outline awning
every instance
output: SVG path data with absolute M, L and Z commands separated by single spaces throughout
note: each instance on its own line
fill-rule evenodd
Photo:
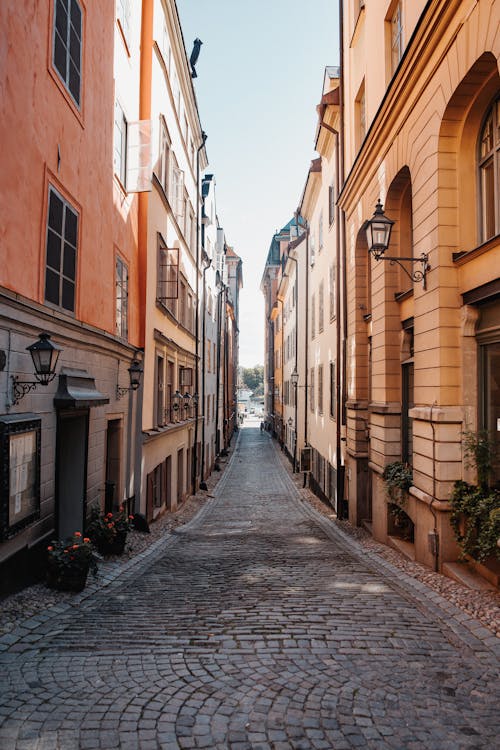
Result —
M 96 389 L 95 380 L 87 371 L 67 368 L 63 368 L 59 376 L 58 389 L 54 398 L 54 404 L 56 408 L 87 408 L 104 405 L 109 403 L 110 399 Z

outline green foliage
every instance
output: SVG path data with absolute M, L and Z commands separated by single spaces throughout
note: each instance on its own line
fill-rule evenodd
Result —
M 404 505 L 406 501 L 406 495 L 413 483 L 413 476 L 411 467 L 406 463 L 400 461 L 396 461 L 386 465 L 382 476 L 385 483 L 387 496 L 389 501 L 394 504 Z
M 58 577 L 70 573 L 77 573 L 90 570 L 95 575 L 97 572 L 97 561 L 99 558 L 89 537 L 82 537 L 81 532 L 75 532 L 73 536 L 65 541 L 54 541 L 47 547 L 48 557 L 48 569 L 54 576 Z
M 482 486 L 471 485 L 463 481 L 456 481 L 450 500 L 452 508 L 450 520 L 457 541 L 462 551 L 463 558 L 467 555 L 480 562 L 494 555 L 500 560 L 500 549 L 497 543 L 500 538 L 500 491 L 486 488 Z
M 468 468 L 475 468 L 477 473 L 477 482 L 480 487 L 487 488 L 492 469 L 492 465 L 496 454 L 496 443 L 490 439 L 489 433 L 485 429 L 476 433 L 471 431 L 465 431 L 463 434 L 463 440 L 465 460 L 465 466 Z
M 98 508 L 94 507 L 91 511 L 91 520 L 88 526 L 87 531 L 88 535 L 100 551 L 104 548 L 108 547 L 116 542 L 120 539 L 124 539 L 128 533 L 133 527 L 133 516 L 127 516 L 121 507 L 119 513 L 104 513 Z
M 264 375 L 264 367 L 261 365 L 257 365 L 252 368 L 241 368 L 241 380 L 246 387 L 247 388 L 254 393 L 260 385 L 263 389 Z

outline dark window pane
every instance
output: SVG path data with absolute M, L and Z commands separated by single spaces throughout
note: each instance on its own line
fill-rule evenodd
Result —
M 74 283 L 70 282 L 63 278 L 62 291 L 62 299 L 61 306 L 66 309 L 74 312 Z
M 59 275 L 55 273 L 48 268 L 46 271 L 46 276 L 45 297 L 47 301 L 57 305 L 59 304 Z
M 69 90 L 76 102 L 79 104 L 80 100 L 80 77 L 78 69 L 75 66 L 72 61 L 70 61 L 69 82 Z
M 80 40 L 72 28 L 70 34 L 70 54 L 73 61 L 75 65 L 79 68 L 80 66 Z
M 65 242 L 64 249 L 63 274 L 70 279 L 74 280 L 75 276 L 75 261 L 76 255 L 75 251 L 73 247 Z
M 50 194 L 49 217 L 49 227 L 60 234 L 62 233 L 63 202 L 55 193 L 51 191 Z
M 65 240 L 71 244 L 76 247 L 77 241 L 77 226 L 78 218 L 76 214 L 70 209 L 66 206 L 65 229 Z
M 483 224 L 483 242 L 495 235 L 495 189 L 494 168 L 493 159 L 483 166 L 481 171 L 482 181 Z
M 60 38 L 56 33 L 54 43 L 54 64 L 56 68 L 64 80 L 66 79 L 66 74 L 67 54 L 66 49 L 62 42 L 61 42 Z
M 59 33 L 64 42 L 67 38 L 68 22 L 68 17 L 67 12 L 65 8 L 66 3 L 64 3 L 60 0 L 57 0 L 56 7 L 56 14 L 55 21 L 56 29 Z
M 49 228 L 47 238 L 47 265 L 53 269 L 60 271 L 60 266 L 61 242 L 59 235 L 54 234 Z
M 71 22 L 78 34 L 81 39 L 81 11 L 79 6 L 76 0 L 71 0 Z

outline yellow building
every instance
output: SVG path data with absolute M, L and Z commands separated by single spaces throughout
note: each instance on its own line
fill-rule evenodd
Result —
M 370 2 L 344 0 L 342 43 L 343 67 L 342 115 L 344 127 L 345 179 L 339 202 L 344 215 L 348 319 L 347 332 L 347 485 L 350 521 L 370 523 L 376 539 L 395 545 L 431 568 L 451 571 L 445 564 L 458 558 L 458 549 L 449 524 L 450 496 L 455 479 L 475 479 L 463 457 L 463 432 L 487 429 L 497 442 L 500 424 L 500 79 L 498 70 L 500 3 L 489 0 L 409 0 Z M 413 478 L 406 505 L 406 534 L 400 535 L 390 509 L 382 474 L 386 465 L 399 460 L 412 466 Z M 387 252 L 368 247 L 366 225 L 379 199 L 387 217 L 394 222 Z M 497 463 L 495 481 L 500 479 Z

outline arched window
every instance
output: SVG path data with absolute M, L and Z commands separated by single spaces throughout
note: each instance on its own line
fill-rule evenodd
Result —
M 500 162 L 500 97 L 495 100 L 487 114 L 481 132 L 479 142 L 479 172 L 481 203 L 481 236 L 483 243 L 500 232 L 500 213 L 499 209 L 500 199 L 500 182 L 499 178 Z

